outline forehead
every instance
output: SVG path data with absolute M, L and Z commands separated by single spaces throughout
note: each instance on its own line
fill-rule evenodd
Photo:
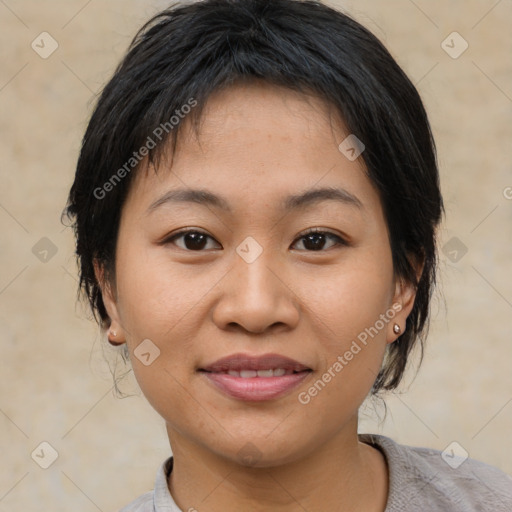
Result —
M 337 147 L 350 134 L 333 109 L 321 99 L 313 95 L 305 95 L 285 88 L 273 86 L 263 82 L 237 85 L 216 92 L 209 98 L 202 113 L 197 134 L 186 117 L 183 121 L 171 165 L 163 160 L 156 173 L 150 170 L 138 173 L 132 187 L 134 192 L 128 200 L 149 204 L 170 189 L 205 188 L 242 206 L 254 203 L 266 208 L 283 205 L 283 197 L 320 187 L 341 187 L 356 196 L 363 204 L 379 201 L 375 190 L 367 177 L 362 157 L 351 162 Z
M 197 137 L 191 133 L 190 124 L 185 121 L 183 143 L 196 142 L 211 153 L 218 147 L 219 142 L 223 143 L 223 150 L 229 143 L 232 148 L 249 151 L 256 146 L 263 150 L 262 145 L 269 144 L 268 151 L 261 151 L 261 157 L 272 152 L 275 158 L 286 156 L 288 160 L 299 158 L 307 161 L 313 145 L 317 145 L 322 141 L 319 150 L 324 149 L 327 144 L 335 144 L 335 140 L 347 132 L 345 127 L 333 108 L 317 96 L 302 93 L 260 81 L 236 85 L 213 93 L 208 100 L 201 122 L 201 128 Z M 297 155 L 298 144 L 303 148 Z M 295 150 L 292 155 L 291 149 Z

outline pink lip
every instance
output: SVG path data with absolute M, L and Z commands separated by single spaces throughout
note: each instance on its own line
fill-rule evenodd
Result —
M 260 356 L 253 356 L 246 354 L 235 354 L 216 361 L 200 370 L 205 377 L 218 389 L 229 396 L 238 399 L 248 401 L 263 401 L 278 398 L 297 386 L 311 373 L 311 369 L 304 365 L 292 359 L 276 354 L 267 354 Z M 267 377 L 252 377 L 246 378 L 230 375 L 226 372 L 249 370 L 255 371 L 269 369 L 283 369 L 287 371 L 286 375 Z
M 252 356 L 248 354 L 238 353 L 220 359 L 200 369 L 209 372 L 215 373 L 226 372 L 230 370 L 238 371 L 245 370 L 259 370 L 283 368 L 286 370 L 297 371 L 311 370 L 308 367 L 290 358 L 276 354 L 265 354 L 258 356 Z

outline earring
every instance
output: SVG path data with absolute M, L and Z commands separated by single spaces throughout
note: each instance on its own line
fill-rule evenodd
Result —
M 116 342 L 115 339 L 117 336 L 117 332 L 111 329 L 109 330 L 108 339 L 109 343 L 114 346 L 117 346 L 122 344 L 122 342 Z
M 393 327 L 393 331 L 395 334 L 399 334 L 401 333 L 401 329 L 399 325 L 396 322 Z

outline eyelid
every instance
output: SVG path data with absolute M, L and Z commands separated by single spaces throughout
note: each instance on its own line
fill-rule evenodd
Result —
M 312 227 L 314 228 L 309 228 L 299 234 L 297 238 L 308 235 L 308 234 L 315 233 L 327 234 L 338 237 L 338 238 L 343 239 L 342 235 L 327 228 L 317 227 Z

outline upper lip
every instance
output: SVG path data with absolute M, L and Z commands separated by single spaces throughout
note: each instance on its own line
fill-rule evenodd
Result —
M 293 359 L 277 354 L 265 354 L 257 356 L 242 353 L 238 353 L 224 357 L 200 369 L 209 372 L 224 372 L 231 371 L 254 370 L 254 371 L 272 369 L 284 369 L 298 372 L 312 369 Z

